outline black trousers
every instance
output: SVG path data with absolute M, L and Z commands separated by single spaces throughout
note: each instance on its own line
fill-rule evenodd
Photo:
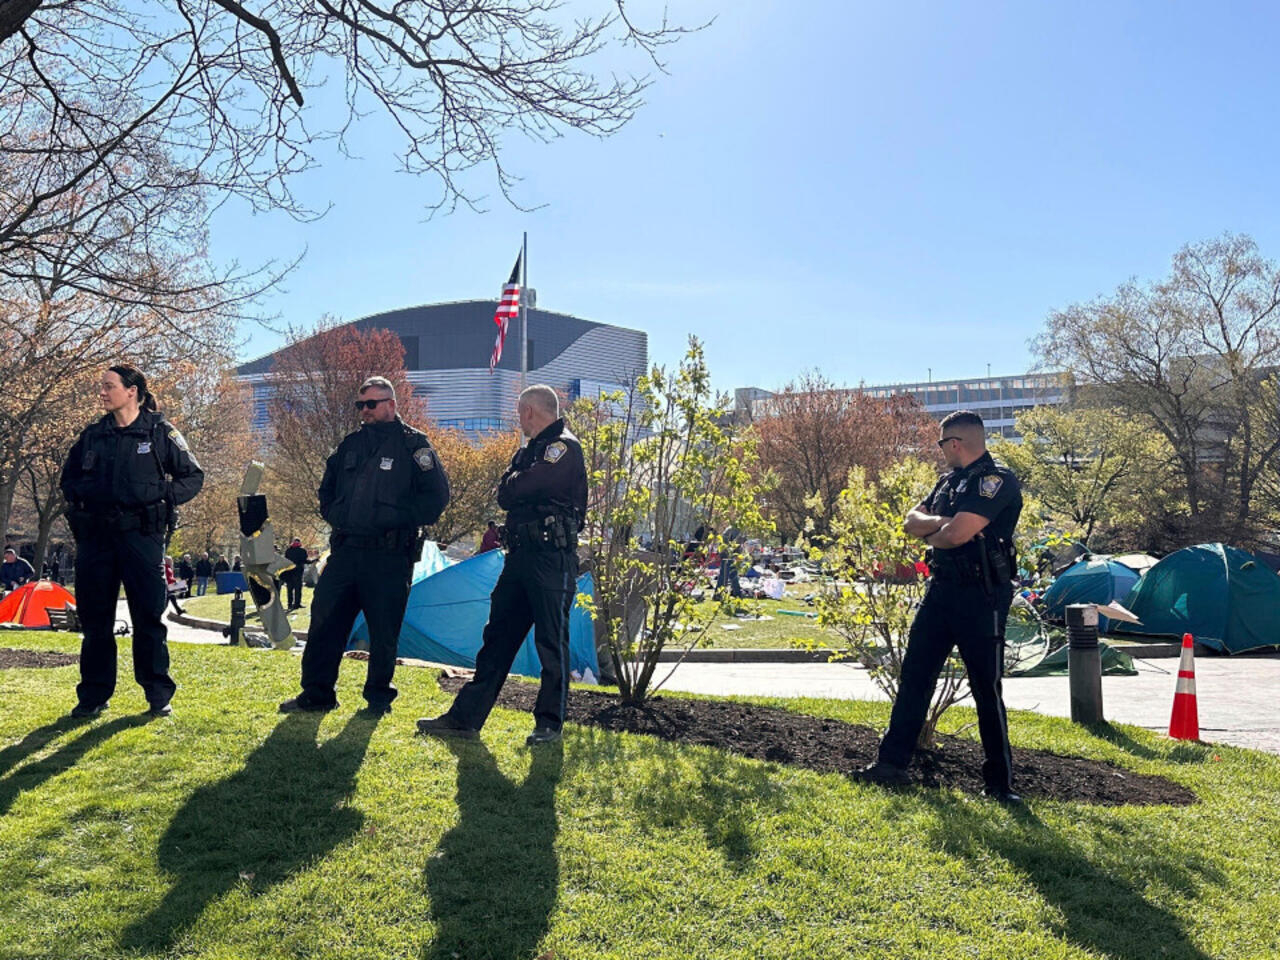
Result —
M 314 591 L 308 637 L 302 660 L 302 699 L 310 704 L 323 705 L 336 703 L 336 687 L 341 659 L 358 612 L 363 612 L 370 632 L 370 656 L 363 696 L 370 704 L 390 703 L 398 693 L 392 684 L 399 636 L 409 592 L 413 563 L 407 553 L 342 546 L 333 550 Z
M 1012 596 L 1012 587 L 998 589 L 990 597 L 979 583 L 931 579 L 921 606 L 912 623 L 897 696 L 892 711 L 889 729 L 879 746 L 879 761 L 901 767 L 908 766 L 927 713 L 939 675 L 951 651 L 957 648 L 967 670 L 969 684 L 978 714 L 979 732 L 985 756 L 983 775 L 987 788 L 1009 791 L 1012 784 L 1012 763 L 1001 684 L 1004 654 L 1004 631 Z
M 280 577 L 287 590 L 287 600 L 286 605 L 287 609 L 293 609 L 300 608 L 302 604 L 302 570 L 295 570 L 285 574 Z
M 114 631 L 118 594 L 123 583 L 132 626 L 132 649 L 135 681 L 142 687 L 147 701 L 155 707 L 169 703 L 177 687 L 169 674 L 167 631 L 162 618 L 168 598 L 163 565 L 163 534 L 147 534 L 137 530 L 119 532 L 96 530 L 77 540 L 76 589 L 77 611 L 83 631 L 80 666 L 81 680 L 76 690 L 80 704 L 95 705 L 106 702 L 114 693 L 117 677 L 117 651 Z
M 576 593 L 577 553 L 566 550 L 520 550 L 509 553 L 491 598 L 491 610 L 477 657 L 475 677 L 462 688 L 447 714 L 459 726 L 478 730 L 483 726 L 510 671 L 515 658 L 532 625 L 541 668 L 541 684 L 534 711 L 535 727 L 556 730 L 562 729 L 567 705 L 569 674 L 569 616 Z

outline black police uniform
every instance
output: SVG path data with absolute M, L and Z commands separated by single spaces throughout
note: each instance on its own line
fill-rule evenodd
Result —
M 477 658 L 474 678 L 462 688 L 446 715 L 447 722 L 462 730 L 479 730 L 485 722 L 510 671 L 513 662 L 531 626 L 541 666 L 541 684 L 533 713 L 537 730 L 559 731 L 563 725 L 567 703 L 569 676 L 569 615 L 576 595 L 577 563 L 577 534 L 585 518 L 587 499 L 586 469 L 580 443 L 559 418 L 515 454 L 498 487 L 498 503 L 507 513 L 505 540 L 508 552 L 502 572 L 491 596 L 491 610 Z
M 389 705 L 398 693 L 392 683 L 399 635 L 409 592 L 412 570 L 422 547 L 420 528 L 435 523 L 449 502 L 448 476 L 424 434 L 397 418 L 393 421 L 369 423 L 346 437 L 329 458 L 318 494 L 321 513 L 332 529 L 330 556 L 313 594 L 308 639 L 302 660 L 302 692 L 297 704 L 305 709 L 321 709 L 337 704 L 335 691 L 341 657 L 358 613 L 363 611 L 370 631 L 370 657 L 363 695 L 372 707 Z
M 114 692 L 116 678 L 115 611 L 122 582 L 132 621 L 134 674 L 153 709 L 166 706 L 177 688 L 168 671 L 167 630 L 161 618 L 168 598 L 163 562 L 167 527 L 174 507 L 192 499 L 202 488 L 204 474 L 179 431 L 156 412 L 143 410 L 128 427 L 119 427 L 110 413 L 84 430 L 72 448 L 61 473 L 60 486 L 70 508 L 68 519 L 78 546 L 75 559 L 77 611 L 83 630 L 78 696 L 80 705 L 94 707 L 107 702 Z
M 283 572 L 280 577 L 287 587 L 287 608 L 291 610 L 300 608 L 302 604 L 302 585 L 303 577 L 308 558 L 306 549 L 301 546 L 290 545 L 284 552 L 284 557 L 295 565 L 293 569 Z
M 985 755 L 983 774 L 987 789 L 1001 794 L 1011 790 L 1012 764 L 1001 685 L 1003 669 L 1005 625 L 1013 593 L 1013 534 L 1023 503 L 1017 477 L 985 453 L 973 463 L 944 475 L 924 503 L 926 512 L 946 518 L 964 512 L 976 514 L 990 521 L 978 537 L 954 549 L 933 549 L 930 561 L 931 579 L 912 625 L 889 729 L 879 747 L 879 762 L 904 769 L 910 760 L 931 701 L 938 676 L 953 648 L 957 647 L 965 665 L 978 716 L 980 736 Z

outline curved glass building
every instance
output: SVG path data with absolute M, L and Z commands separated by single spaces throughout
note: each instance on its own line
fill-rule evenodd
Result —
M 497 304 L 496 300 L 469 300 L 412 307 L 368 316 L 349 323 L 360 330 L 385 329 L 397 334 L 404 346 L 406 375 L 417 395 L 425 399 L 429 415 L 439 425 L 479 433 L 515 427 L 514 404 L 520 388 L 520 321 L 511 321 L 502 358 L 492 375 L 487 367 L 497 331 L 493 319 Z M 648 367 L 646 333 L 540 309 L 528 308 L 528 384 L 545 383 L 563 392 L 571 400 L 620 388 Z M 269 389 L 266 379 L 278 351 L 237 366 L 237 378 L 254 387 L 254 429 L 265 430 Z

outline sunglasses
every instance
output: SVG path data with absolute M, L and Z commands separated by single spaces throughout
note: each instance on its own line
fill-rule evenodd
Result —
M 358 410 L 364 409 L 373 410 L 382 402 L 388 402 L 393 398 L 381 398 L 377 399 L 359 400 L 354 402 L 354 406 Z
M 946 442 L 953 440 L 961 440 L 962 438 L 955 436 L 946 436 L 937 441 L 938 448 L 942 448 Z

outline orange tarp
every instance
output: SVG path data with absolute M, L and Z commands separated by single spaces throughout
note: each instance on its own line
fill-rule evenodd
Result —
M 50 626 L 47 608 L 59 609 L 69 606 L 75 607 L 75 597 L 60 585 L 51 581 L 42 580 L 23 585 L 5 596 L 0 602 L 0 622 L 16 623 L 26 626 Z

